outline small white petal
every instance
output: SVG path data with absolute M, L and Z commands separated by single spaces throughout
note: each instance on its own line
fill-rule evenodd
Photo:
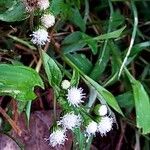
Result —
M 74 106 L 79 106 L 79 104 L 83 102 L 82 98 L 86 97 L 84 95 L 86 94 L 82 93 L 83 91 L 83 89 L 82 88 L 70 87 L 72 88 L 68 89 L 67 99 L 70 104 Z
M 45 14 L 45 15 L 41 17 L 41 22 L 43 26 L 47 28 L 52 27 L 55 23 L 55 17 L 51 14 Z
M 82 122 L 81 117 L 80 115 L 75 115 L 74 112 L 70 112 L 70 113 L 65 114 L 62 118 L 58 123 L 62 125 L 65 129 L 68 129 L 73 130 L 75 128 L 80 126 L 81 124 L 81 120 Z
M 52 132 L 47 140 L 49 140 L 49 145 L 51 145 L 53 147 L 60 145 L 64 145 L 66 139 L 67 140 L 68 140 L 66 136 L 65 130 L 61 129 L 57 129 L 56 131 Z
M 88 136 L 95 135 L 95 134 L 97 130 L 97 123 L 95 121 L 91 121 L 86 128 L 86 132 Z
M 49 0 L 38 0 L 38 7 L 42 10 L 44 10 L 48 8 L 50 4 L 49 5 Z
M 32 32 L 34 33 L 29 36 L 33 36 L 32 37 L 31 41 L 35 44 L 40 45 L 45 45 L 47 41 L 48 42 L 49 41 L 48 36 L 49 38 L 48 33 L 45 29 L 37 29 L 39 30 Z
M 107 111 L 107 106 L 105 105 L 101 105 L 99 109 L 99 115 L 101 116 L 105 116 L 106 115 L 108 110 Z
M 112 130 L 113 122 L 113 118 L 108 117 L 106 116 L 107 117 L 102 117 L 99 123 L 98 124 L 97 130 L 101 135 L 102 136 L 106 136 L 107 132 L 111 131 Z

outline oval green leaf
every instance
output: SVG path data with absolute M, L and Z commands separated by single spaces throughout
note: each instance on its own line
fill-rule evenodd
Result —
M 26 101 L 33 100 L 36 98 L 36 94 L 34 92 L 34 88 L 35 86 L 39 86 L 43 88 L 44 88 L 44 84 L 43 84 L 42 80 L 36 71 L 28 67 L 22 66 L 16 66 L 8 64 L 0 64 L 0 95 L 7 95 L 11 96 L 15 99 L 19 101 Z
M 42 56 L 44 68 L 46 72 L 48 79 L 49 83 L 52 87 L 59 86 L 62 80 L 62 75 L 61 71 L 53 59 L 43 51 L 42 52 Z
M 26 12 L 25 7 L 22 1 L 20 1 L 14 0 L 12 5 L 9 5 L 11 6 L 7 9 L 4 10 L 6 11 L 2 11 L 4 12 L 0 14 L 0 20 L 2 21 L 11 22 L 20 21 L 25 19 L 29 16 Z M 8 6 L 8 2 L 10 1 L 7 0 L 3 7 L 4 7 Z M 12 3 L 12 1 L 9 2 Z

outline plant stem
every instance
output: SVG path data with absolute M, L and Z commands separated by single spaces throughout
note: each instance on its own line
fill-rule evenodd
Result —
M 26 46 L 31 49 L 34 50 L 36 50 L 36 48 L 28 43 L 28 42 L 23 40 L 19 38 L 8 34 L 7 37 L 8 37 L 19 43 L 20 43 L 25 46 Z
M 30 23 L 30 29 L 32 32 L 33 28 L 34 24 L 33 26 L 34 13 L 34 10 L 32 10 L 30 14 L 30 21 L 29 19 Z
M 89 14 L 89 4 L 88 0 L 85 0 L 85 9 L 84 20 L 85 24 L 86 24 Z
M 54 118 L 54 122 L 56 122 L 57 118 L 56 113 L 56 102 L 57 104 L 56 99 L 56 94 L 54 90 L 54 94 L 53 107 Z
M 111 30 L 111 26 L 113 19 L 112 21 L 113 17 L 112 19 L 113 11 L 113 7 L 111 1 L 112 0 L 108 0 L 109 5 L 110 9 L 110 13 L 109 22 L 107 33 L 109 33 Z M 103 59 L 106 49 L 108 41 L 108 40 L 107 38 L 104 42 L 104 44 L 101 55 L 100 60 L 99 58 L 98 62 L 100 65 L 101 63 L 103 60 Z
M 120 78 L 122 71 L 125 65 L 130 54 L 135 40 L 136 34 L 138 23 L 138 16 L 136 7 L 133 0 L 131 2 L 131 6 L 133 11 L 134 19 L 134 23 L 132 35 L 129 47 L 126 55 L 121 66 L 119 71 L 118 78 Z

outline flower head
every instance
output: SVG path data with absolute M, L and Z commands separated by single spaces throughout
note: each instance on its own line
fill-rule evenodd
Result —
M 46 14 L 41 17 L 41 22 L 43 26 L 47 28 L 52 27 L 55 23 L 55 17 L 51 14 Z
M 94 109 L 94 113 L 99 116 L 105 116 L 107 114 L 108 110 L 106 105 L 97 104 Z
M 68 90 L 67 99 L 71 105 L 75 106 L 79 106 L 79 104 L 83 102 L 82 99 L 82 97 L 83 99 L 85 94 L 83 92 L 82 94 L 83 90 L 82 88 L 72 87 L 69 89 Z
M 112 129 L 113 123 L 113 118 L 111 118 L 107 116 L 104 117 L 103 116 L 98 124 L 97 130 L 101 135 L 102 136 L 106 135 L 106 133 L 110 131 Z
M 48 40 L 49 42 L 48 36 L 49 38 L 48 33 L 45 29 L 41 28 L 39 29 L 38 30 L 33 32 L 33 34 L 31 34 L 32 37 L 31 41 L 35 44 L 40 45 L 44 45 Z
M 67 90 L 70 86 L 70 82 L 67 80 L 63 80 L 61 84 L 62 89 L 63 89 Z
M 27 12 L 30 12 L 36 9 L 38 4 L 38 1 L 36 0 L 23 0 L 23 2 Z
M 64 145 L 66 139 L 67 140 L 68 140 L 66 136 L 65 130 L 58 128 L 60 129 L 57 129 L 51 133 L 48 139 L 45 140 L 49 140 L 49 145 L 51 145 L 53 147 L 60 145 Z
M 101 116 L 105 116 L 106 115 L 108 110 L 107 111 L 107 106 L 105 105 L 101 105 L 98 111 L 99 111 L 99 115 Z
M 59 124 L 60 124 L 66 129 L 74 130 L 73 129 L 80 126 L 82 119 L 81 121 L 81 116 L 79 115 L 75 115 L 74 112 L 70 112 L 66 114 L 65 114 L 59 122 Z
M 89 137 L 91 135 L 95 135 L 95 134 L 97 130 L 97 123 L 94 121 L 93 121 L 89 122 L 89 123 L 86 127 L 86 133 Z
M 41 10 L 46 10 L 48 8 L 50 4 L 49 5 L 49 0 L 38 0 L 38 6 L 40 9 Z

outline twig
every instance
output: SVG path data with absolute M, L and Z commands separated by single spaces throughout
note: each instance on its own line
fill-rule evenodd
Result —
M 140 150 L 140 136 L 138 132 L 136 130 L 136 143 L 134 149 L 135 150 Z
M 115 150 L 121 150 L 122 143 L 125 131 L 126 127 L 126 123 L 124 121 L 124 123 L 121 121 L 120 120 L 121 126 L 121 132 L 118 143 Z
M 18 111 L 17 102 L 14 100 L 12 100 L 12 105 L 14 113 L 13 114 L 13 118 L 14 122 L 17 122 L 18 120 L 19 115 Z
M 6 110 L 3 110 L 0 106 L 0 112 L 10 124 L 16 133 L 20 136 L 21 136 L 22 132 L 21 130 L 13 120 L 9 117 L 5 111 Z

